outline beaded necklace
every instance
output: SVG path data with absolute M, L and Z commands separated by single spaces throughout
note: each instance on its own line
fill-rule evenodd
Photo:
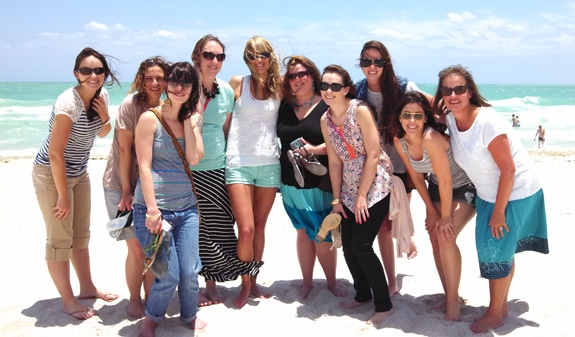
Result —
M 205 97 L 209 100 L 214 98 L 220 93 L 219 88 L 217 81 L 218 80 L 214 80 L 213 86 L 211 91 L 208 91 L 202 84 L 202 90 Z

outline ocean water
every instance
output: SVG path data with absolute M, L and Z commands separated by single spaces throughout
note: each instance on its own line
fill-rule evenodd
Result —
M 487 84 L 479 86 L 480 92 L 493 106 L 501 114 L 511 122 L 511 114 L 519 115 L 521 127 L 513 129 L 519 134 L 525 147 L 529 149 L 537 148 L 537 143 L 533 140 L 538 124 L 546 128 L 545 149 L 560 150 L 575 149 L 575 85 L 500 85 Z M 71 82 L 0 82 L 0 157 L 13 156 L 34 156 L 48 134 L 48 122 L 53 104 L 58 95 L 75 84 Z M 130 87 L 129 82 L 108 89 L 110 95 L 110 115 L 113 121 L 119 105 Z M 112 132 L 103 139 L 97 138 L 91 155 L 104 156 L 108 154 L 112 138 Z M 423 91 L 433 94 L 436 88 L 435 84 L 417 84 Z

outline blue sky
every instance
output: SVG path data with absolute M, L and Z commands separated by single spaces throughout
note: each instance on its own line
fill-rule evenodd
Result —
M 242 59 L 242 52 L 246 40 L 254 35 L 261 35 L 273 42 L 281 58 L 295 54 L 302 54 L 312 59 L 321 69 L 332 62 L 344 66 L 355 80 L 362 79 L 361 71 L 356 65 L 363 42 L 374 39 L 379 40 L 388 47 L 397 73 L 419 83 L 436 84 L 438 71 L 449 65 L 462 64 L 470 69 L 479 84 L 575 84 L 575 1 L 518 1 L 514 0 L 456 1 L 317 1 L 311 0 L 221 1 L 149 1 L 119 0 L 115 1 L 3 0 L 0 15 L 0 81 L 73 81 L 72 70 L 74 58 L 83 47 L 89 46 L 119 59 L 115 64 L 123 82 L 130 82 L 140 61 L 150 56 L 161 55 L 172 61 L 188 61 L 195 42 L 208 32 L 219 37 L 226 46 L 227 57 L 220 77 L 225 80 L 248 71 Z

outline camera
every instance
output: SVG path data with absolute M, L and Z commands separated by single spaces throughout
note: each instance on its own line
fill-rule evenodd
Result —
M 290 143 L 291 150 L 292 149 L 297 149 L 303 147 L 305 144 L 301 138 L 298 138 L 296 139 Z

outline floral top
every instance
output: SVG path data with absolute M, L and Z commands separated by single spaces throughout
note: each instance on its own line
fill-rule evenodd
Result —
M 366 158 L 367 153 L 365 149 L 361 131 L 356 119 L 357 106 L 362 102 L 353 98 L 350 103 L 344 123 L 340 126 L 336 126 L 331 118 L 331 113 L 329 109 L 325 112 L 329 141 L 332 146 L 343 163 L 341 195 L 342 202 L 350 211 L 354 212 L 354 205 L 356 200 Z M 375 178 L 367 194 L 367 203 L 369 208 L 386 197 L 390 192 L 392 188 L 392 183 L 390 179 L 390 175 L 393 170 L 390 158 L 380 146 L 379 163 L 377 169 Z

